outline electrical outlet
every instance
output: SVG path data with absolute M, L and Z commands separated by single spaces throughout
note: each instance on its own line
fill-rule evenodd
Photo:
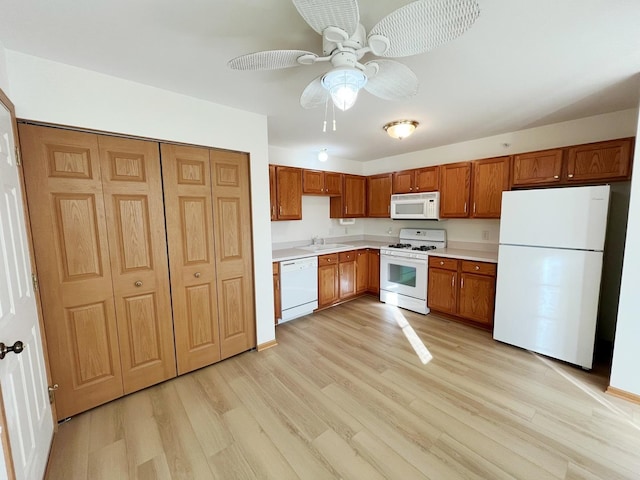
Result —
M 392 235 L 393 231 L 392 227 L 389 227 L 387 230 L 387 234 L 390 235 Z
M 482 239 L 485 240 L 489 240 L 490 238 L 490 232 L 486 230 L 482 231 Z

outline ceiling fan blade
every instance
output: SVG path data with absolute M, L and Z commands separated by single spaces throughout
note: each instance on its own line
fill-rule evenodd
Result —
M 347 32 L 350 38 L 356 30 L 359 24 L 359 12 L 357 0 L 292 0 L 299 13 L 303 18 L 317 33 L 322 35 L 324 29 L 331 26 L 337 27 Z
M 287 68 L 301 65 L 298 59 L 304 56 L 307 61 L 305 64 L 315 63 L 310 59 L 318 57 L 315 53 L 299 50 L 272 50 L 270 51 L 263 51 L 242 55 L 231 60 L 227 63 L 228 67 L 237 70 L 271 70 Z
M 323 75 L 320 75 L 307 85 L 302 94 L 300 100 L 301 106 L 306 109 L 315 108 L 324 105 L 328 98 L 328 92 L 322 85 L 321 80 Z
M 365 63 L 366 71 L 375 71 L 375 64 L 377 64 L 377 73 L 373 76 L 369 77 L 364 87 L 365 90 L 378 97 L 387 100 L 395 100 L 404 99 L 415 95 L 418 90 L 418 79 L 414 72 L 404 64 L 391 60 L 385 60 L 381 59 Z
M 389 40 L 389 48 L 378 55 L 386 57 L 402 57 L 426 52 L 458 37 L 474 24 L 481 12 L 477 0 L 419 0 L 408 4 L 396 10 L 384 18 L 370 30 L 369 37 L 381 35 Z

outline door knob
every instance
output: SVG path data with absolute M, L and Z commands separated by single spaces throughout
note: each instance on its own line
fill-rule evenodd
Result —
M 0 342 L 0 360 L 4 358 L 7 353 L 13 352 L 16 354 L 20 354 L 24 349 L 24 345 L 22 341 L 17 341 L 11 346 L 6 346 L 4 343 Z
M 200 272 L 195 272 L 194 275 L 195 278 L 199 278 L 201 276 Z
M 143 285 L 142 281 L 137 281 L 133 284 L 137 287 L 141 287 Z

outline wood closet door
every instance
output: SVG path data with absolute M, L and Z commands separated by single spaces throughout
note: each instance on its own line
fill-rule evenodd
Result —
M 218 300 L 221 355 L 223 359 L 248 350 L 256 346 L 252 244 L 251 223 L 249 169 L 249 156 L 245 153 L 216 150 L 211 150 L 210 154 L 212 174 L 213 222 L 215 237 L 215 254 Z
M 212 219 L 211 183 L 209 149 L 163 144 L 161 150 L 168 246 L 178 374 L 183 374 L 213 363 L 220 360 L 215 254 Z
M 129 393 L 176 376 L 175 355 L 165 231 L 159 151 L 159 143 L 112 137 L 100 136 L 98 140 L 100 152 L 105 208 L 109 226 L 108 235 L 110 246 L 110 255 L 123 377 L 124 393 Z
M 52 379 L 60 387 L 56 394 L 56 409 L 59 420 L 122 396 L 123 388 L 111 275 L 97 135 L 26 125 L 19 125 L 25 178 L 42 305 Z

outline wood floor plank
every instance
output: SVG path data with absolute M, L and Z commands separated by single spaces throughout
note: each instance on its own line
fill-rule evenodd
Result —
M 243 479 L 382 478 L 447 480 L 468 479 L 640 479 L 640 406 L 603 393 L 608 383 L 608 366 L 598 365 L 590 372 L 492 340 L 490 333 L 432 315 L 424 316 L 383 304 L 371 298 L 363 298 L 277 326 L 278 346 L 261 352 L 250 351 L 86 412 L 61 425 L 55 436 L 46 478 L 72 480 L 108 478 L 151 479 Z M 433 355 L 433 361 L 423 366 L 397 322 L 408 322 Z

